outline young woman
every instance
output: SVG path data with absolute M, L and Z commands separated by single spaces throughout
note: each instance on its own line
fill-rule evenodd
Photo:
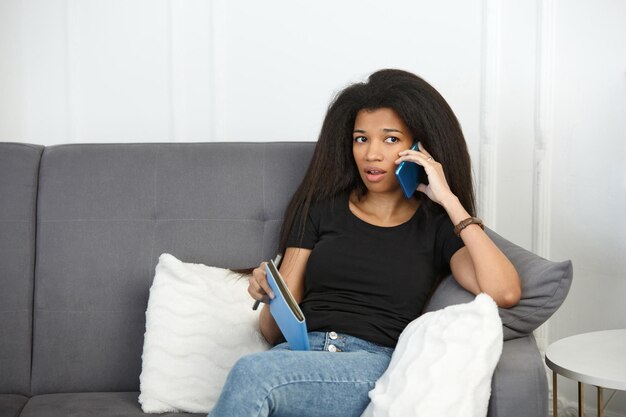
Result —
M 481 221 L 476 218 L 469 154 L 459 123 L 443 97 L 431 86 L 416 75 L 401 70 L 381 70 L 371 75 L 366 83 L 354 84 L 340 92 L 328 109 L 311 163 L 301 184 L 287 208 L 279 246 L 285 255 L 280 270 L 306 317 L 312 351 L 291 351 L 285 342 L 266 352 L 245 356 L 232 368 L 220 398 L 209 417 L 278 416 L 360 416 L 369 401 L 368 394 L 387 367 L 398 337 L 407 324 L 418 317 L 439 280 L 451 271 L 458 283 L 473 294 L 488 293 L 500 307 L 510 307 L 518 303 L 521 293 L 520 281 L 514 267 L 483 231 Z M 418 185 L 415 196 L 406 199 L 393 172 L 403 160 L 423 166 L 428 181 Z M 267 303 L 273 296 L 262 264 L 253 272 L 248 291 L 253 298 Z M 265 304 L 260 316 L 260 331 L 271 344 L 280 343 L 282 335 Z M 409 150 L 417 142 L 418 150 Z

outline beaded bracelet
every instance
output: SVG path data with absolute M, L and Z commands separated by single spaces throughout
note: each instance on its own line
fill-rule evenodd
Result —
M 458 236 L 460 237 L 460 235 L 461 231 L 471 224 L 475 224 L 479 226 L 484 230 L 484 226 L 483 222 L 480 218 L 474 217 L 470 217 L 464 220 L 463 220 L 456 225 L 454 229 L 454 233 Z

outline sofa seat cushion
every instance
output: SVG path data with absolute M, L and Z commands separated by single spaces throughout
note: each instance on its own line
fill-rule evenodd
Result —
M 41 416 L 54 417 L 86 416 L 95 417 L 146 417 L 150 416 L 179 417 L 207 416 L 203 414 L 170 413 L 160 414 L 145 414 L 141 409 L 137 400 L 140 392 L 113 392 L 107 393 L 99 392 L 97 393 L 76 393 L 46 394 L 33 397 L 29 400 L 20 417 L 37 417 Z
M 22 409 L 27 402 L 28 398 L 20 395 L 10 394 L 0 394 L 0 417 L 15 417 L 19 415 Z

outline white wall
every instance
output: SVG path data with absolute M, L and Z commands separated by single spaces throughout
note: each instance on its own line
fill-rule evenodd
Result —
M 555 3 L 554 54 L 554 105 L 551 180 L 550 255 L 556 259 L 572 258 L 574 265 L 575 277 L 568 299 L 550 322 L 550 339 L 555 340 L 578 333 L 605 329 L 626 328 L 626 305 L 623 300 L 626 293 L 626 1 L 572 2 L 561 1 Z M 626 416 L 626 395 L 621 391 L 607 408 L 616 415 Z M 591 405 L 595 404 L 595 389 L 588 387 L 586 395 Z M 576 398 L 574 384 L 570 382 L 567 393 L 571 398 Z
M 0 140 L 46 144 L 89 142 L 256 141 L 316 140 L 327 104 L 338 90 L 379 68 L 396 66 L 422 75 L 443 93 L 458 115 L 468 140 L 478 182 L 480 211 L 490 227 L 519 244 L 553 260 L 573 259 L 575 280 L 564 306 L 537 334 L 540 347 L 560 338 L 587 331 L 626 327 L 626 309 L 621 299 L 626 292 L 626 29 L 626 2 L 615 0 L 561 0 L 329 1 L 314 2 L 231 0 L 0 0 Z M 606 415 L 626 415 L 626 395 L 617 393 Z M 564 379 L 559 392 L 565 407 L 576 399 L 575 385 Z M 590 390 L 588 405 L 594 406 L 594 396 Z
M 327 105 L 335 93 L 352 81 L 360 80 L 373 71 L 383 67 L 398 67 L 417 71 L 440 88 L 464 120 L 467 133 L 476 150 L 481 68 L 481 2 L 448 1 L 426 7 L 402 2 L 327 2 L 304 3 L 285 0 L 265 3 L 244 0 L 224 1 L 188 0 L 174 1 L 156 0 L 112 1 L 82 0 L 2 0 L 1 27 L 15 41 L 2 43 L 2 60 L 10 72 L 4 83 L 10 89 L 1 102 L 9 111 L 3 111 L 0 140 L 18 140 L 45 144 L 87 142 L 164 141 L 235 141 L 315 140 Z M 459 12 L 442 20 L 433 16 L 445 17 L 452 6 Z M 25 101 L 16 106 L 16 99 Z

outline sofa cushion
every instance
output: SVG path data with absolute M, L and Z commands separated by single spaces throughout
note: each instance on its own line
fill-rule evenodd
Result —
M 186 417 L 206 417 L 206 414 L 186 414 L 182 413 L 148 414 L 143 413 L 137 401 L 138 392 L 97 392 L 93 393 L 68 393 L 39 395 L 30 399 L 19 417 L 57 417 L 78 416 L 101 417 Z
M 24 406 L 27 402 L 28 398 L 20 395 L 8 394 L 0 394 L 0 417 L 17 417 Z
M 501 357 L 493 376 L 492 383 L 492 393 L 489 408 L 489 416 L 500 416 L 504 417 L 521 416 L 528 417 L 533 416 L 548 416 L 548 381 L 542 356 L 539 351 L 534 336 L 531 334 L 527 336 L 513 339 L 504 343 Z
M 271 348 L 259 331 L 259 312 L 251 309 L 252 300 L 247 291 L 248 277 L 235 273 L 230 270 L 183 262 L 168 254 L 162 254 L 157 265 L 146 314 L 146 329 L 144 345 L 139 401 L 144 412 L 209 412 L 217 401 L 230 369 L 240 357 L 247 354 L 266 350 Z
M 13 143 L 0 143 L 0 237 L 0 315 L 0 393 L 30 394 L 31 343 L 32 323 L 32 306 L 35 252 L 36 209 L 39 165 L 41 155 L 43 150 L 43 146 Z
M 573 276 L 572 261 L 555 262 L 547 260 L 508 241 L 491 230 L 487 230 L 488 235 L 510 260 L 518 271 L 522 285 L 522 298 L 516 306 L 508 309 L 499 309 L 500 316 L 504 327 L 504 341 L 530 334 L 550 317 L 560 306 L 564 300 L 570 288 Z M 459 285 L 451 275 L 444 279 L 433 295 L 424 311 L 431 311 L 440 309 L 450 305 L 470 302 L 474 296 Z
M 311 157 L 313 143 L 181 143 L 145 144 L 75 144 L 46 147 L 41 160 L 41 179 L 38 204 L 36 286 L 34 320 L 32 385 L 33 394 L 63 392 L 138 391 L 147 301 L 158 257 L 162 253 L 173 253 L 189 262 L 233 268 L 248 268 L 274 256 L 282 214 L 291 193 L 295 190 Z

